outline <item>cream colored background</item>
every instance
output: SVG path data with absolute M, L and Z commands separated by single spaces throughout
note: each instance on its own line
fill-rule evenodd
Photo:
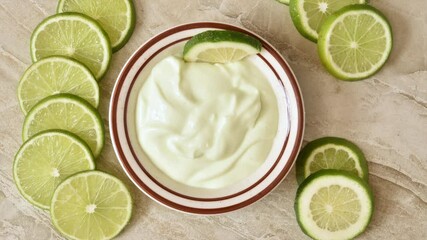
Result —
M 370 181 L 375 193 L 376 209 L 372 223 L 361 239 L 427 239 L 427 23 L 427 0 L 371 0 L 372 5 L 382 10 L 389 19 L 394 29 L 395 45 L 390 60 L 381 72 L 370 79 L 353 83 L 341 82 L 328 75 L 320 64 L 315 45 L 300 36 L 292 24 L 287 7 L 272 0 L 135 0 L 137 19 L 135 31 L 129 43 L 114 56 L 110 70 L 101 82 L 102 96 L 100 111 L 106 127 L 110 95 L 116 78 L 129 55 L 145 41 L 157 33 L 180 23 L 208 20 L 221 21 L 239 25 L 254 31 L 264 37 L 277 47 L 293 68 L 301 86 L 305 101 L 307 122 L 304 142 L 327 135 L 340 136 L 353 140 L 363 149 L 369 162 L 370 172 Z M 12 180 L 12 164 L 13 158 L 21 143 L 21 131 L 23 116 L 19 108 L 16 95 L 17 83 L 22 73 L 30 65 L 29 45 L 31 32 L 42 19 L 55 12 L 56 0 L 0 0 L 0 208 L 0 239 L 61 239 L 51 225 L 48 214 L 33 207 L 21 198 Z M 293 171 L 282 184 L 264 199 L 253 205 L 235 212 L 218 216 L 193 216 L 175 212 L 159 205 L 147 197 L 131 184 L 120 167 L 113 152 L 110 140 L 107 135 L 106 145 L 98 164 L 100 169 L 114 174 L 126 181 L 132 192 L 135 202 L 134 215 L 130 224 L 118 239 L 307 239 L 300 230 L 295 219 L 293 204 L 297 185 Z

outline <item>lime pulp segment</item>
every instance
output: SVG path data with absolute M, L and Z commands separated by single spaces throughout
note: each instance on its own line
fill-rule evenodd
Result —
M 382 68 L 389 56 L 392 48 L 393 42 L 391 26 L 385 16 L 375 8 L 367 5 L 352 5 L 344 8 L 329 17 L 325 22 L 321 29 L 318 45 L 318 50 L 322 63 L 332 75 L 344 80 L 358 80 L 366 78 L 374 74 Z
M 68 238 L 73 239 L 88 239 L 92 240 L 105 239 L 110 239 L 117 235 L 126 225 L 130 219 L 132 211 L 132 200 L 129 192 L 121 181 L 111 175 L 98 171 L 89 171 L 74 175 L 62 182 L 58 187 L 53 195 L 50 209 L 52 222 L 59 231 Z
M 318 38 L 318 33 L 326 18 L 330 15 L 342 8 L 349 5 L 356 4 L 365 4 L 367 0 L 290 0 L 290 14 L 294 24 L 297 29 L 303 36 L 312 41 L 316 42 Z
M 91 149 L 95 157 L 99 156 L 104 144 L 104 126 L 101 118 L 98 112 L 87 102 L 80 98 L 70 94 L 58 94 L 44 99 L 32 108 L 30 112 L 26 116 L 23 128 L 23 137 L 24 141 L 38 133 L 46 130 L 57 129 L 65 130 L 75 134 L 87 143 Z
M 52 196 L 54 191 L 61 181 L 69 176 L 82 171 L 91 170 L 95 169 L 94 159 L 90 149 L 85 143 L 76 136 L 68 132 L 55 130 L 57 131 L 44 132 L 37 135 L 25 142 L 16 155 L 13 167 L 14 180 L 21 194 L 31 203 L 38 207 L 45 209 L 49 209 Z
M 73 94 L 82 98 L 89 102 L 93 107 L 97 108 L 99 103 L 99 88 L 97 83 L 91 72 L 82 64 L 69 58 L 55 56 L 43 59 L 31 65 L 26 71 L 19 82 L 18 91 L 18 96 L 21 108 L 25 114 L 37 103 L 41 100 L 52 95 L 62 93 L 68 93 Z
M 100 80 L 106 72 L 110 63 L 111 55 L 111 47 L 108 37 L 99 24 L 90 18 L 82 14 L 76 13 L 60 13 L 47 18 L 38 25 L 32 35 L 31 40 L 31 54 L 33 63 L 47 57 L 56 55 L 72 57 L 82 63 L 90 69 L 96 79 Z
M 78 12 L 89 16 L 98 22 L 107 33 L 111 43 L 114 52 L 117 51 L 124 46 L 131 36 L 135 25 L 135 12 L 132 0 L 60 0 L 58 4 L 57 11 L 58 13 L 67 12 Z
M 310 175 L 322 169 L 331 169 L 344 170 L 352 173 L 368 182 L 368 165 L 363 153 L 357 145 L 345 139 L 334 137 L 326 137 L 324 138 L 317 139 L 309 143 L 303 148 L 298 157 L 296 162 L 297 180 L 300 183 Z
M 373 209 L 373 194 L 368 184 L 357 177 L 344 171 L 334 170 L 322 170 L 308 177 L 298 188 L 295 204 L 295 209 L 298 222 L 301 228 L 306 234 L 314 239 L 325 240 L 333 240 L 352 239 L 362 233 L 366 228 L 371 220 Z
M 185 44 L 183 56 L 186 61 L 197 61 L 215 63 L 226 63 L 240 60 L 250 55 L 256 54 L 261 51 L 262 45 L 259 40 L 243 33 L 231 31 L 215 30 L 210 30 L 198 34 L 194 36 Z

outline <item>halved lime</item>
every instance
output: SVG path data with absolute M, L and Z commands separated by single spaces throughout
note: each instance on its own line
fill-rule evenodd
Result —
M 344 8 L 329 17 L 324 23 L 320 31 L 318 45 L 318 51 L 323 64 L 331 74 L 338 78 L 345 80 L 360 80 L 368 77 L 380 70 L 387 60 L 390 54 L 392 48 L 393 42 L 391 26 L 385 16 L 375 8 L 367 5 L 352 5 Z
M 371 189 L 367 183 L 359 178 L 345 171 L 335 170 L 328 169 L 316 172 L 309 177 L 302 183 L 298 189 L 295 202 L 295 210 L 297 219 L 300 226 L 304 233 L 314 239 L 323 240 L 335 240 L 352 239 L 360 234 L 364 232 L 371 220 L 374 209 L 374 204 L 373 195 Z
M 211 30 L 200 33 L 194 36 L 185 44 L 183 56 L 186 61 L 197 61 L 215 63 L 226 63 L 240 60 L 250 55 L 256 54 L 261 51 L 262 45 L 258 39 L 239 32 L 216 30 Z
M 314 42 L 317 41 L 320 28 L 327 17 L 342 8 L 349 5 L 356 4 L 363 4 L 367 2 L 366 0 L 290 0 L 290 14 L 294 24 L 298 31 L 306 38 Z
M 122 182 L 114 176 L 98 171 L 88 171 L 71 176 L 59 185 L 53 195 L 50 209 L 52 222 L 61 234 L 70 239 L 88 239 L 92 240 L 105 239 L 110 239 L 116 236 L 126 225 L 130 219 L 132 211 L 132 199 L 130 193 Z
M 108 35 L 114 52 L 117 51 L 124 46 L 131 36 L 135 25 L 135 12 L 132 0 L 60 0 L 58 4 L 57 11 L 58 13 L 67 12 L 76 12 L 84 14 L 91 17 L 101 25 Z
M 36 134 L 42 131 L 54 129 L 60 129 L 68 131 L 75 134 L 87 143 L 91 149 L 95 157 L 99 156 L 104 144 L 104 126 L 101 118 L 98 112 L 86 101 L 76 96 L 69 94 L 58 94 L 44 99 L 34 106 L 26 116 L 23 128 L 23 140 L 25 141 Z
M 296 173 L 298 182 L 300 183 L 310 175 L 322 169 L 331 169 L 344 170 L 352 173 L 368 182 L 368 165 L 363 153 L 357 145 L 345 139 L 334 137 L 325 137 L 313 141 L 307 144 L 301 151 L 296 162 Z
M 286 5 L 289 5 L 289 1 L 291 0 L 277 0 L 277 1 Z
M 50 56 L 57 55 L 68 56 L 77 60 L 88 67 L 97 79 L 101 79 L 106 72 L 110 63 L 111 55 L 111 48 L 109 38 L 100 25 L 92 19 L 82 14 L 76 13 L 60 13 L 47 18 L 38 25 L 32 35 L 31 40 L 31 54 L 33 62 Z
M 95 168 L 94 158 L 90 149 L 83 141 L 73 134 L 64 131 L 54 130 L 55 131 L 44 132 L 36 135 L 24 143 L 16 155 L 13 167 L 14 180 L 21 194 L 31 203 L 38 207 L 45 209 L 50 209 L 51 199 L 55 189 L 63 180 L 69 176 L 82 171 L 91 170 Z
M 31 65 L 26 71 L 19 82 L 18 89 L 18 97 L 22 111 L 26 114 L 34 105 L 44 98 L 59 93 L 68 93 L 76 95 L 86 100 L 97 109 L 99 102 L 99 88 L 95 79 L 89 70 L 82 64 L 69 58 L 59 57 L 56 56 L 43 59 Z

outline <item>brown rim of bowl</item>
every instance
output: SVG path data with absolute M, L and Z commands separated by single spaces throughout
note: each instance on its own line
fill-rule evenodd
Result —
M 142 45 L 131 57 L 124 66 L 117 80 L 112 94 L 110 108 L 110 134 L 116 149 L 116 154 L 123 168 L 136 185 L 146 194 L 156 201 L 174 209 L 188 213 L 203 214 L 214 214 L 223 213 L 239 209 L 249 205 L 257 201 L 266 195 L 276 187 L 284 178 L 289 172 L 294 163 L 301 145 L 304 126 L 304 109 L 300 90 L 298 84 L 294 75 L 286 62 L 276 49 L 266 41 L 257 35 L 244 29 L 235 26 L 222 23 L 212 22 L 198 22 L 181 25 L 167 30 L 155 36 Z M 117 122 L 117 116 L 116 116 L 118 97 L 118 92 L 121 88 L 130 70 L 142 54 L 153 45 L 160 40 L 172 34 L 182 31 L 197 28 L 214 28 L 237 31 L 250 35 L 260 40 L 264 49 L 266 49 L 278 62 L 285 71 L 296 95 L 297 106 L 299 118 L 296 142 L 288 161 L 277 177 L 273 181 L 273 182 L 259 193 L 251 198 L 237 204 L 223 208 L 207 209 L 194 208 L 181 205 L 171 201 L 159 195 L 146 185 L 144 183 L 133 170 L 128 163 L 121 147 L 116 126 Z M 149 174 L 141 164 L 136 155 L 131 145 L 127 130 L 127 123 L 126 114 L 124 114 L 125 134 L 132 154 L 142 171 L 158 186 L 174 195 L 191 200 L 202 201 L 218 201 L 234 197 L 244 193 L 252 189 L 266 178 L 276 166 L 282 155 L 287 144 L 288 136 L 276 161 L 267 173 L 254 184 L 246 189 L 234 194 L 218 198 L 197 198 L 184 195 L 165 187 Z M 133 79 L 129 89 L 131 89 L 138 75 L 145 66 L 153 57 L 166 48 L 181 41 L 189 38 L 184 38 L 164 46 L 148 58 L 138 70 Z M 265 58 L 260 55 L 259 56 L 272 70 L 283 87 L 283 84 L 277 73 Z M 124 112 L 127 113 L 128 94 L 125 101 L 125 107 Z

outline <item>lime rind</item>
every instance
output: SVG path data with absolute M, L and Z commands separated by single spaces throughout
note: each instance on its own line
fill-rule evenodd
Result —
M 13 166 L 13 175 L 14 181 L 21 195 L 29 202 L 33 205 L 42 209 L 49 209 L 51 205 L 46 205 L 37 201 L 35 201 L 33 197 L 26 193 L 24 189 L 25 187 L 21 186 L 20 178 L 18 172 L 18 166 L 21 160 L 20 157 L 23 153 L 32 143 L 37 141 L 41 138 L 48 136 L 55 135 L 67 138 L 72 141 L 79 146 L 82 151 L 86 154 L 89 165 L 89 167 L 82 171 L 91 170 L 95 170 L 95 162 L 94 157 L 90 148 L 87 144 L 76 135 L 70 132 L 58 129 L 52 129 L 54 130 L 43 131 L 35 135 L 31 138 L 24 142 L 16 154 L 14 159 Z
M 93 107 L 97 108 L 99 104 L 100 96 L 99 88 L 98 84 L 91 71 L 83 64 L 74 59 L 64 56 L 51 56 L 34 63 L 25 71 L 19 82 L 18 87 L 18 98 L 21 109 L 24 114 L 27 114 L 30 109 L 39 101 L 46 97 L 57 94 L 62 93 L 68 93 L 76 95 L 82 98 L 91 103 Z M 62 88 L 65 80 L 61 77 L 62 86 L 47 86 L 42 90 L 47 94 L 41 95 L 39 92 L 37 99 L 30 99 L 34 104 L 27 104 L 24 102 L 28 100 L 24 98 L 25 90 L 25 85 L 30 83 L 30 77 L 33 73 L 38 75 L 37 83 L 32 81 L 31 84 L 36 85 L 43 85 L 40 81 L 45 82 L 45 78 L 51 78 L 52 72 L 45 73 L 51 76 L 45 76 L 40 73 L 39 68 L 42 66 L 50 65 L 49 67 L 51 68 L 55 67 L 51 65 L 59 65 L 60 64 L 66 65 L 71 68 L 78 69 L 82 75 L 86 75 L 85 82 L 90 85 L 95 95 L 90 96 L 86 96 L 80 95 L 77 89 L 81 85 L 74 86 L 66 91 Z M 73 79 L 68 79 L 68 81 L 73 81 Z M 55 79 L 49 79 L 53 81 Z M 68 84 L 71 86 L 72 84 Z
M 185 61 L 197 61 L 199 60 L 204 61 L 200 58 L 200 54 L 204 52 L 209 52 L 210 56 L 205 56 L 213 59 L 208 62 L 215 62 L 226 63 L 230 61 L 235 61 L 240 60 L 247 56 L 259 53 L 262 48 L 261 42 L 255 38 L 240 32 L 219 30 L 210 30 L 198 34 L 194 36 L 185 44 L 183 54 Z M 229 53 L 220 50 L 227 49 L 234 50 Z M 215 55 L 219 55 L 216 58 Z
M 289 0 L 289 7 L 291 18 L 295 26 L 300 34 L 307 39 L 311 41 L 316 43 L 318 39 L 318 32 L 309 25 L 309 20 L 307 14 L 304 9 L 304 4 L 309 0 Z M 367 0 L 354 0 L 354 2 L 348 4 L 367 4 Z M 322 22 L 324 18 L 331 14 L 329 11 L 327 14 L 323 14 L 323 17 L 319 20 L 321 20 L 318 24 L 318 26 L 322 26 L 324 24 Z M 319 4 L 324 2 L 328 2 L 329 0 L 325 1 L 310 1 L 311 4 Z M 338 1 L 333 0 L 333 2 L 335 5 Z M 333 11 L 339 10 L 338 8 Z
M 94 123 L 95 131 L 98 133 L 96 137 L 96 146 L 90 146 L 86 139 L 79 134 L 68 129 L 59 128 L 63 130 L 72 132 L 77 135 L 87 143 L 90 147 L 95 158 L 97 158 L 101 152 L 103 148 L 105 141 L 104 133 L 105 135 L 104 125 L 101 117 L 97 110 L 85 100 L 81 98 L 71 94 L 58 94 L 46 98 L 42 100 L 32 108 L 25 118 L 23 126 L 22 135 L 23 140 L 25 141 L 37 133 L 30 135 L 29 132 L 31 123 L 34 119 L 35 115 L 42 109 L 48 105 L 52 103 L 71 103 L 81 107 L 79 108 L 89 114 Z M 50 127 L 46 129 L 41 129 L 40 132 L 51 129 L 58 129 L 54 122 Z
M 106 74 L 111 62 L 112 51 L 110 42 L 107 34 L 97 22 L 84 14 L 74 13 L 62 13 L 50 16 L 45 19 L 36 27 L 31 36 L 30 45 L 30 50 L 32 61 L 36 62 L 43 58 L 61 55 L 72 58 L 80 62 L 90 69 L 93 74 L 98 81 Z M 92 65 L 92 67 L 87 63 L 94 62 L 87 56 L 81 56 L 81 54 L 77 57 L 75 53 L 65 53 L 65 49 L 59 49 L 63 52 L 61 53 L 54 51 L 51 53 L 45 54 L 42 56 L 37 56 L 37 36 L 49 25 L 54 23 L 58 24 L 59 21 L 78 21 L 82 23 L 98 34 L 100 45 L 103 51 L 103 58 L 100 64 L 99 70 L 96 71 Z M 63 37 L 67 36 L 61 28 L 59 28 L 62 32 L 58 34 Z M 54 36 L 57 43 L 59 38 L 58 36 Z M 78 38 L 82 38 L 79 35 Z
M 331 240 L 352 239 L 358 236 L 365 231 L 372 219 L 374 208 L 374 198 L 373 193 L 368 183 L 354 175 L 344 171 L 332 169 L 323 169 L 311 175 L 301 183 L 297 191 L 294 207 L 296 214 L 297 221 L 302 231 L 308 236 L 314 239 L 323 240 Z M 320 228 L 312 217 L 310 206 L 313 196 L 319 189 L 333 185 L 341 187 L 349 188 L 356 193 L 360 202 L 361 210 L 356 223 L 352 225 L 347 229 L 331 232 Z
M 296 175 L 298 183 L 301 184 L 311 173 L 309 171 L 310 161 L 313 160 L 315 154 L 322 151 L 326 147 L 333 148 L 337 148 L 347 152 L 355 161 L 355 166 L 359 177 L 368 182 L 369 175 L 368 166 L 366 159 L 363 153 L 359 147 L 353 143 L 343 138 L 333 137 L 325 137 L 323 138 L 317 139 L 307 144 L 301 151 L 297 158 L 296 165 Z
M 393 46 L 393 34 L 391 26 L 385 15 L 373 7 L 368 5 L 352 5 L 345 7 L 328 17 L 322 27 L 319 34 L 318 48 L 318 52 L 322 63 L 328 71 L 330 73 L 334 76 L 342 80 L 355 81 L 366 79 L 381 70 L 389 57 Z M 357 15 L 362 13 L 367 14 L 375 18 L 382 27 L 385 32 L 386 44 L 381 60 L 377 62 L 376 66 L 372 67 L 369 71 L 362 73 L 351 73 L 345 72 L 334 62 L 332 57 L 328 51 L 330 47 L 329 40 L 334 26 L 347 16 L 352 15 Z
M 52 197 L 50 209 L 50 214 L 53 224 L 58 231 L 64 236 L 70 239 L 80 239 L 75 236 L 69 233 L 64 229 L 60 226 L 59 221 L 55 215 L 55 205 L 61 190 L 69 184 L 74 180 L 78 178 L 85 177 L 89 177 L 92 175 L 98 176 L 102 176 L 107 179 L 114 181 L 120 188 L 121 192 L 123 192 L 126 199 L 129 203 L 128 206 L 126 219 L 120 224 L 119 229 L 121 229 L 110 236 L 105 236 L 99 239 L 112 239 L 121 233 L 126 225 L 128 224 L 132 216 L 133 205 L 133 201 L 130 193 L 128 189 L 122 181 L 116 177 L 101 171 L 96 170 L 94 171 L 87 171 L 78 173 L 74 175 L 70 176 L 62 182 L 56 189 Z M 75 221 L 81 221 L 80 217 Z M 76 228 L 75 231 L 79 231 Z
M 135 8 L 132 0 L 121 0 L 126 6 L 127 13 L 123 15 L 127 15 L 127 24 L 125 29 L 121 31 L 122 33 L 119 39 L 114 42 L 110 37 L 111 35 L 100 21 L 98 22 L 103 28 L 106 32 L 109 37 L 112 49 L 113 52 L 117 52 L 128 42 L 132 35 L 134 30 L 136 21 L 136 17 Z M 84 10 L 80 9 L 64 9 L 65 3 L 70 0 L 60 0 L 56 9 L 57 13 L 70 12 L 78 12 L 89 16 L 95 19 L 94 13 L 89 11 L 88 9 Z M 100 5 L 99 3 L 94 3 L 97 2 L 93 0 L 91 4 Z M 77 5 L 78 0 L 74 0 L 73 3 Z M 88 1 L 81 1 L 84 2 L 90 2 Z M 103 4 L 108 4 L 107 2 Z M 102 17 L 101 15 L 97 17 Z

